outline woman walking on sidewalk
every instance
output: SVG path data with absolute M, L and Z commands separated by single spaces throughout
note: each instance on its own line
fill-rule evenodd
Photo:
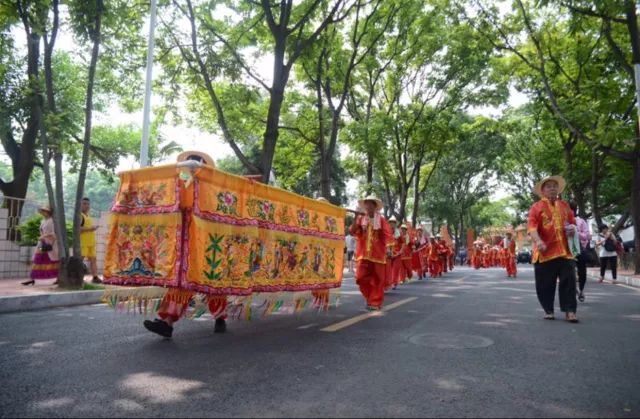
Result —
M 607 225 L 603 224 L 599 226 L 599 234 L 596 241 L 596 246 L 599 250 L 600 266 L 600 277 L 599 281 L 601 284 L 604 280 L 607 264 L 609 264 L 612 274 L 613 284 L 617 283 L 617 265 L 616 238 L 610 231 Z
M 59 261 L 57 243 L 52 215 L 52 211 L 50 207 L 47 206 L 39 208 L 38 212 L 43 216 L 40 226 L 40 235 L 37 248 L 33 258 L 33 262 L 29 281 L 22 282 L 22 285 L 34 285 L 36 280 L 57 278 L 59 269 Z
M 579 287 L 579 293 L 578 298 L 580 302 L 584 302 L 585 299 L 584 294 L 584 289 L 586 284 L 587 274 L 587 263 L 589 246 L 591 239 L 591 234 L 587 223 L 585 220 L 578 216 L 577 203 L 571 200 L 569 204 L 574 214 L 576 221 L 577 233 L 579 237 L 580 249 L 580 253 L 576 259 L 578 277 Z

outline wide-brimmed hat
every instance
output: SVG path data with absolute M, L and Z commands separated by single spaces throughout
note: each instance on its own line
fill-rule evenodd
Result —
M 400 227 L 402 230 L 402 228 L 407 229 L 408 229 L 407 225 L 403 223 Z
M 393 222 L 397 223 L 397 219 L 396 218 L 393 214 L 388 220 L 388 222 Z
M 383 203 L 379 198 L 374 195 L 369 195 L 359 200 L 358 203 L 361 208 L 364 208 L 364 205 L 365 201 L 374 201 L 376 204 L 376 210 L 378 211 L 382 209 L 383 207 Z
M 554 175 L 552 176 L 548 176 L 544 178 L 537 182 L 533 190 L 536 195 L 543 197 L 542 188 L 545 183 L 552 180 L 557 182 L 559 187 L 558 190 L 558 194 L 562 193 L 566 186 L 566 181 L 562 176 Z
M 38 208 L 38 212 L 46 212 L 50 214 L 50 215 L 54 213 L 49 205 L 45 205 Z
M 180 153 L 177 158 L 177 162 L 180 162 L 188 160 L 200 160 L 204 164 L 215 167 L 215 163 L 212 157 L 206 153 L 198 151 L 185 151 Z M 194 159 L 194 157 L 198 157 L 200 159 Z

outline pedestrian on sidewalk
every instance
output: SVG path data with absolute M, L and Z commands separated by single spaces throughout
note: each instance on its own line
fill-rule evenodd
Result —
M 349 233 L 347 233 L 345 240 L 346 249 L 347 253 L 347 258 L 348 272 L 354 272 L 354 258 L 356 247 L 356 240 L 354 236 Z
M 96 234 L 98 226 L 93 224 L 93 221 L 89 213 L 90 211 L 90 199 L 87 197 L 83 197 L 81 204 L 81 232 L 80 236 L 81 250 L 81 255 L 83 259 L 88 259 L 90 266 L 90 270 L 92 277 L 92 282 L 96 284 L 102 283 L 102 280 L 98 277 L 97 270 Z
M 358 214 L 354 219 L 349 231 L 358 241 L 356 248 L 356 258 L 357 264 L 355 278 L 362 294 L 366 300 L 368 310 L 380 310 L 383 304 L 385 283 L 387 271 L 386 264 L 394 242 L 390 225 L 380 212 L 383 206 L 382 201 L 373 195 L 370 195 L 359 201 L 360 209 L 365 214 Z
M 577 232 L 580 244 L 580 253 L 576 259 L 577 270 L 579 286 L 579 293 L 578 298 L 580 302 L 584 302 L 585 299 L 584 294 L 584 289 L 586 284 L 587 274 L 587 266 L 588 254 L 591 238 L 591 234 L 587 222 L 576 214 L 578 213 L 577 203 L 572 200 L 569 204 L 574 214 L 576 221 Z
M 535 194 L 539 196 L 540 200 L 534 203 L 529 210 L 528 223 L 528 231 L 534 243 L 533 261 L 537 295 L 545 314 L 544 319 L 554 320 L 554 303 L 557 279 L 559 279 L 559 297 L 561 311 L 566 312 L 566 320 L 573 323 L 577 323 L 576 276 L 576 267 L 574 257 L 569 247 L 568 238 L 573 238 L 576 231 L 574 214 L 568 204 L 559 198 L 566 185 L 565 180 L 560 176 L 550 176 L 542 179 L 534 187 Z
M 40 234 L 36 251 L 33 258 L 30 276 L 31 280 L 20 283 L 26 286 L 35 284 L 35 280 L 52 279 L 57 278 L 59 273 L 59 260 L 56 235 L 52 216 L 53 212 L 49 206 L 45 206 L 38 209 L 43 218 L 40 224 Z
M 599 251 L 600 265 L 600 277 L 598 282 L 602 283 L 604 281 L 607 265 L 609 265 L 612 273 L 613 283 L 617 283 L 617 261 L 618 261 L 616 249 L 616 238 L 605 223 L 599 226 L 599 234 L 596 240 L 596 247 Z

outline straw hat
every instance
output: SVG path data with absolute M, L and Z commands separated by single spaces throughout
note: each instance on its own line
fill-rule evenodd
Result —
M 38 208 L 38 212 L 46 212 L 50 215 L 54 213 L 53 212 L 50 206 L 48 205 L 44 206 L 42 206 Z
M 402 228 L 407 229 L 408 229 L 407 225 L 406 224 L 402 224 L 400 227 L 402 230 Z
M 184 151 L 178 155 L 177 160 L 179 162 L 190 160 L 199 160 L 203 163 L 207 165 L 215 167 L 215 163 L 211 156 L 203 152 L 195 151 Z
M 378 211 L 382 209 L 383 207 L 383 203 L 379 198 L 374 195 L 369 195 L 364 198 L 358 201 L 360 207 L 364 209 L 364 205 L 365 201 L 374 201 L 376 204 L 376 210 Z
M 566 186 L 566 180 L 561 176 L 556 175 L 552 176 L 548 176 L 542 179 L 538 182 L 536 184 L 533 191 L 537 196 L 543 197 L 542 186 L 547 182 L 552 180 L 557 182 L 559 187 L 558 194 L 562 193 Z
M 388 220 L 388 222 L 393 222 L 397 223 L 397 219 L 396 218 L 393 214 Z

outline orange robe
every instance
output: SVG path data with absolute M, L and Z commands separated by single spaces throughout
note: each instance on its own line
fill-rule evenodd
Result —
M 374 229 L 374 220 L 370 219 L 365 226 L 362 220 L 362 216 L 359 216 L 355 223 L 351 226 L 350 231 L 353 236 L 357 239 L 356 254 L 356 262 L 357 264 L 355 278 L 360 290 L 366 301 L 368 306 L 378 308 L 382 306 L 384 299 L 384 289 L 386 281 L 387 269 L 387 248 L 393 244 L 393 236 L 388 222 L 380 214 L 380 228 Z
M 505 239 L 501 243 L 501 247 L 504 253 L 504 266 L 506 269 L 508 277 L 515 277 L 517 273 L 516 260 L 515 262 L 516 246 L 515 242 L 512 238 L 505 246 Z

